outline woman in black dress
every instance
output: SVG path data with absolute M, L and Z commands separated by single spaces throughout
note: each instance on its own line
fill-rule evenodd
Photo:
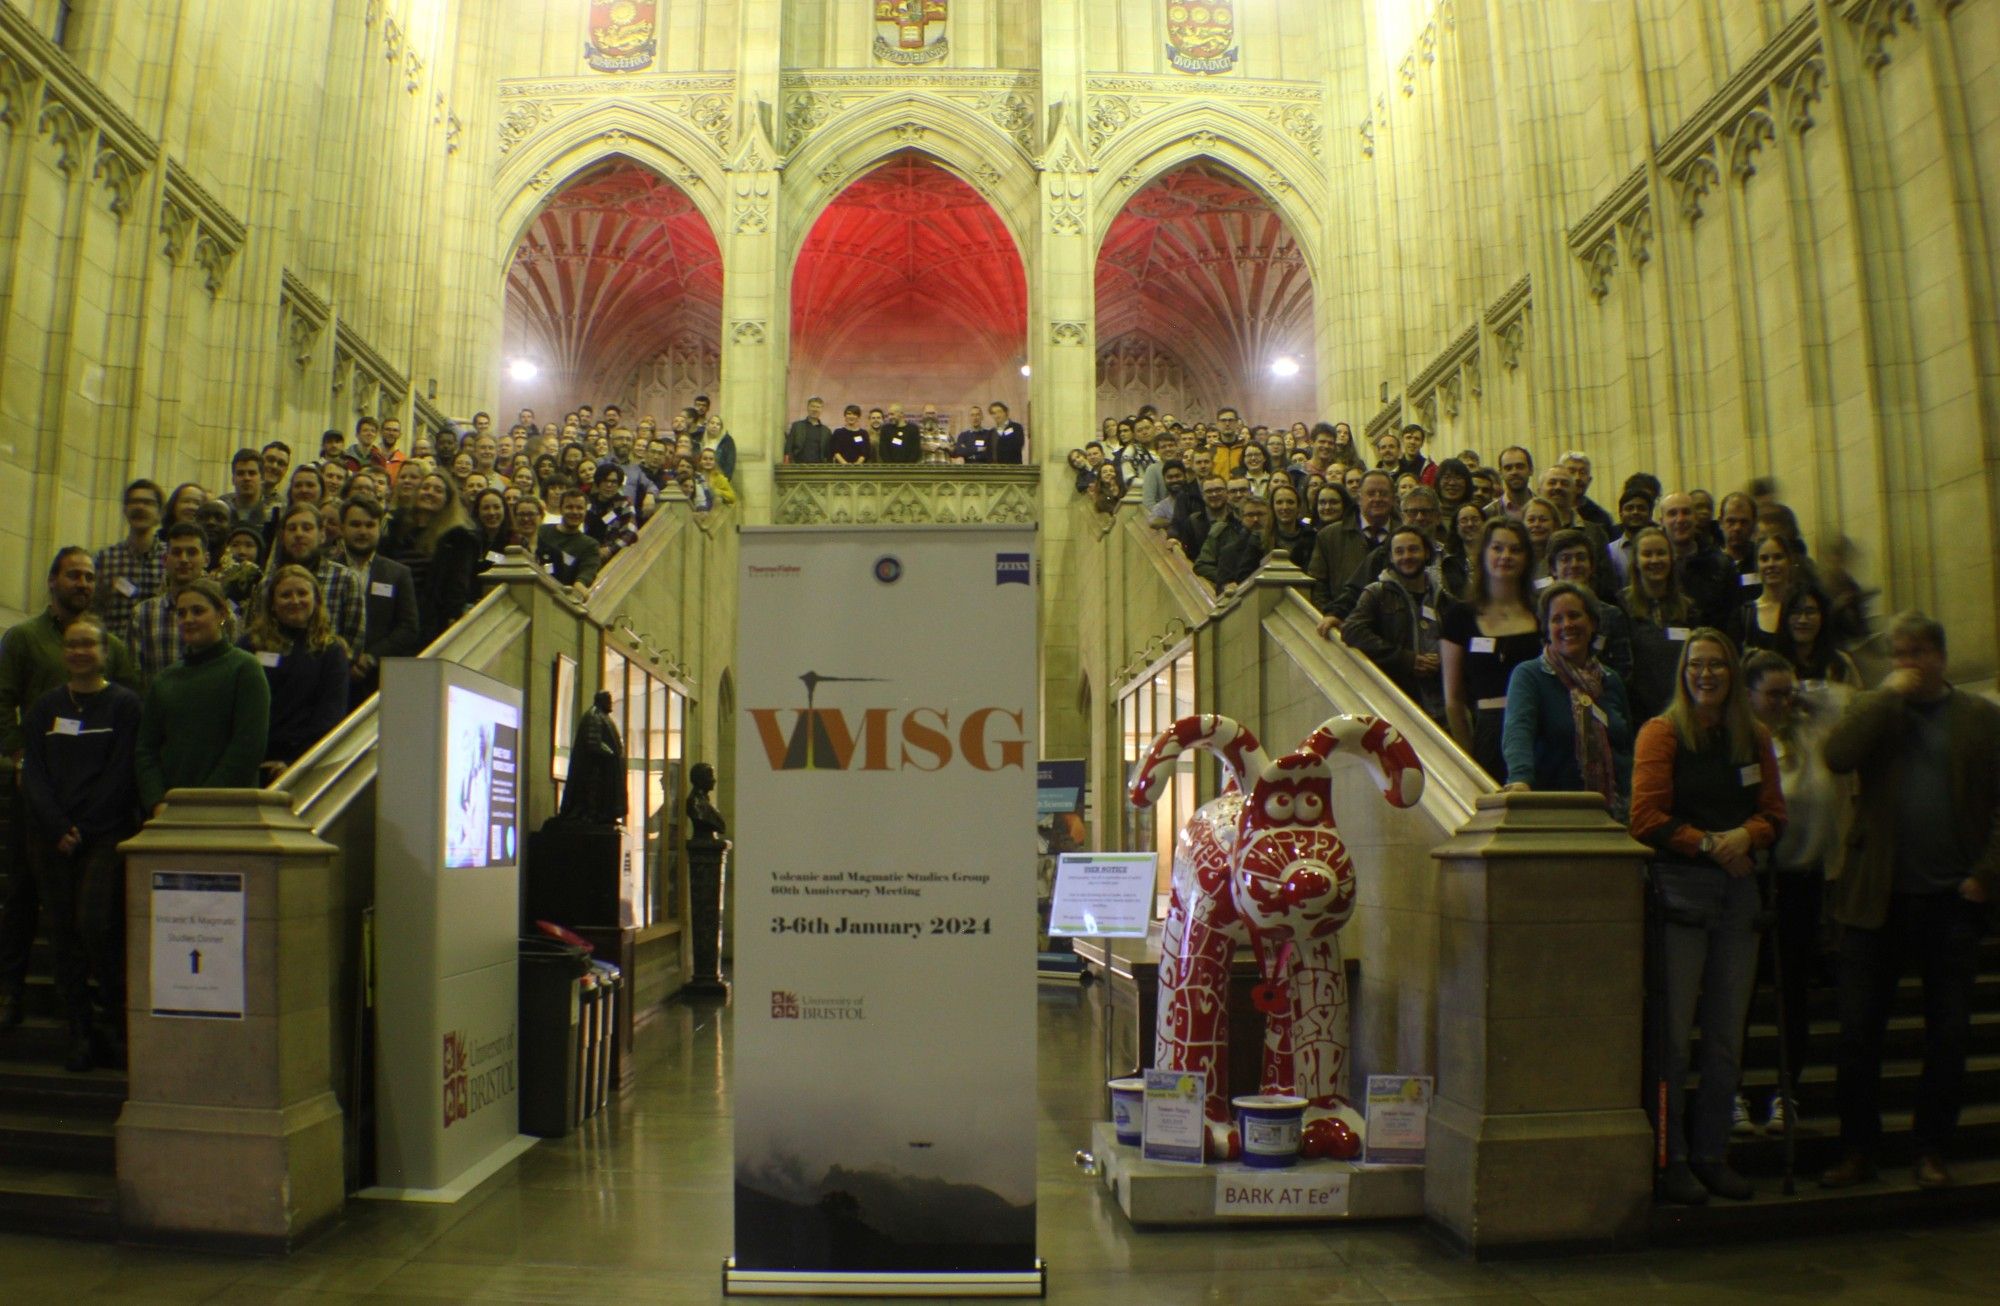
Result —
M 1447 721 L 1454 737 L 1497 782 L 1506 775 L 1501 745 L 1508 685 L 1515 666 L 1541 656 L 1540 630 L 1528 597 L 1528 571 L 1534 550 L 1525 526 L 1509 518 L 1489 520 L 1482 530 L 1477 551 L 1478 564 L 1465 601 L 1449 605 L 1442 617 L 1439 641 Z

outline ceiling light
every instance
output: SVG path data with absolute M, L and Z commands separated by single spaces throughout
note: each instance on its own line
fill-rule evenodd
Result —
M 1024 363 L 1019 370 L 1021 376 L 1025 378 L 1031 376 L 1031 365 Z
M 1300 366 L 1296 359 L 1289 356 L 1281 356 L 1273 361 L 1270 366 L 1270 370 L 1274 376 L 1281 378 L 1289 378 L 1297 375 L 1300 370 Z
M 534 361 L 524 358 L 512 360 L 509 366 L 509 377 L 516 382 L 524 383 L 533 381 L 539 375 L 539 367 Z

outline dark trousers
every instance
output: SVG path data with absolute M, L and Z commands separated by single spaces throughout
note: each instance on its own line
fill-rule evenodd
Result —
M 1928 895 L 1894 895 L 1882 929 L 1844 928 L 1839 948 L 1841 1029 L 1837 1086 L 1843 1145 L 1851 1152 L 1871 1153 L 1881 1140 L 1880 1083 L 1884 1035 L 1899 979 L 1913 964 L 1922 980 L 1925 1035 L 1923 1064 L 1914 1114 L 1913 1136 L 1919 1154 L 1942 1153 L 1950 1142 L 1960 1115 L 1970 1022 L 1971 996 L 1978 969 L 1978 947 L 1986 928 L 1986 908 L 1950 892 Z
M 1782 870 L 1771 876 L 1775 887 L 1773 924 L 1764 937 L 1762 961 L 1764 973 L 1776 982 L 1773 971 L 1782 976 L 1782 1035 L 1789 1062 L 1790 1092 L 1795 1097 L 1808 1050 L 1810 988 L 1820 968 L 1820 928 L 1825 881 L 1822 869 L 1816 865 L 1807 871 Z
M 6 800 L 13 812 L 4 850 L 10 876 L 4 903 L 0 903 L 0 993 L 21 993 L 25 983 L 38 924 L 40 897 L 26 854 L 27 806 L 25 794 L 19 789 L 15 771 L 5 772 Z
M 91 980 L 96 982 L 98 1003 L 105 1008 L 114 1030 L 122 1024 L 125 1002 L 124 926 L 125 920 L 124 861 L 117 848 L 121 836 L 99 836 L 87 840 L 67 856 L 39 830 L 27 833 L 29 857 L 48 915 L 56 987 L 72 1029 L 88 1029 L 92 1019 Z

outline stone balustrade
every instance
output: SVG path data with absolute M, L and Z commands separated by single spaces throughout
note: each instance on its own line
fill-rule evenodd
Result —
M 859 524 L 1032 524 L 1040 521 L 1040 469 L 1035 466 L 892 465 L 876 464 L 854 465 L 783 465 L 774 469 L 774 523 L 788 525 Z

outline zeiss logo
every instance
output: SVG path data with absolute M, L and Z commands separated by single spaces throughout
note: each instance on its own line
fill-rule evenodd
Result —
M 1023 553 L 1001 553 L 996 555 L 996 585 L 1015 584 L 1026 586 L 1031 585 L 1031 566 L 1030 555 Z

